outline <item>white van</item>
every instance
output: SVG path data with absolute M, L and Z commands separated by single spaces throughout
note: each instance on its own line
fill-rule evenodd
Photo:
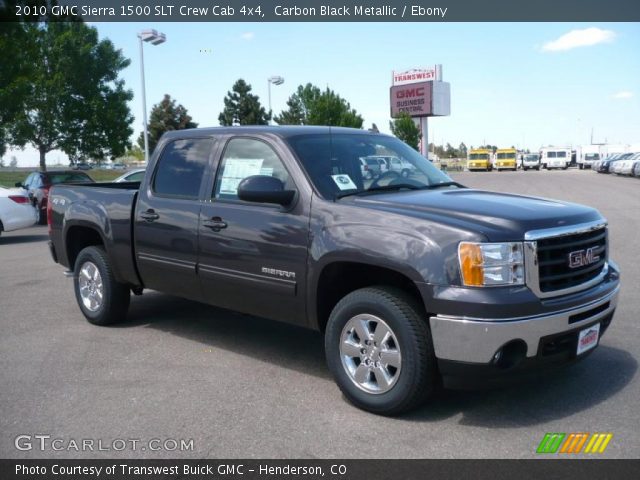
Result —
M 550 169 L 567 169 L 571 161 L 572 152 L 570 147 L 543 147 L 540 151 L 541 163 L 543 168 Z

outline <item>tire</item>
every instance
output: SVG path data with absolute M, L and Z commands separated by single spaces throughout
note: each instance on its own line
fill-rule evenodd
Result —
M 94 325 L 105 326 L 125 320 L 130 301 L 130 292 L 129 287 L 116 281 L 105 251 L 102 247 L 93 246 L 82 249 L 76 260 L 74 270 L 74 289 L 77 301 L 81 311 L 88 321 Z M 102 298 L 97 292 L 102 291 Z
M 46 225 L 47 223 L 47 217 L 46 208 L 43 209 L 40 204 L 36 202 L 34 206 L 35 206 L 37 214 L 36 221 L 37 225 Z
M 540 171 L 540 166 L 537 166 L 536 169 L 536 171 Z
M 436 361 L 430 332 L 421 308 L 415 300 L 400 289 L 380 286 L 357 290 L 344 297 L 334 308 L 328 321 L 325 336 L 325 349 L 328 366 L 341 391 L 350 402 L 363 410 L 382 415 L 397 415 L 417 407 L 433 394 L 438 384 Z M 381 343 L 375 334 L 379 327 L 390 332 Z M 363 337 L 369 334 L 369 339 L 362 340 L 356 331 L 359 328 Z M 345 349 L 346 340 L 350 340 L 353 347 Z M 385 356 L 390 362 L 383 364 Z M 367 346 L 365 340 L 370 342 Z
M 584 165 L 583 164 L 579 164 L 579 169 L 582 170 L 584 169 Z

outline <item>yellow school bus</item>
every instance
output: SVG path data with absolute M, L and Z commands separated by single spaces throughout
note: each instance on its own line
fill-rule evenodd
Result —
M 496 150 L 494 166 L 498 171 L 505 170 L 509 169 L 510 170 L 517 171 L 517 150 L 514 148 L 506 148 L 504 149 L 498 149 Z
M 491 150 L 487 149 L 470 149 L 468 154 L 467 169 L 470 171 L 479 170 L 492 171 L 492 165 L 491 158 L 492 154 Z

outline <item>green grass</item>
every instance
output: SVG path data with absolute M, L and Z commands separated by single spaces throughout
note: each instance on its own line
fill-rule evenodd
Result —
M 24 181 L 30 172 L 37 170 L 35 168 L 33 169 L 27 169 L 8 171 L 4 171 L 0 170 L 0 186 L 10 188 L 14 187 L 15 183 Z M 118 177 L 124 173 L 124 171 L 118 170 L 97 170 L 82 171 L 86 173 L 97 182 L 110 181 Z

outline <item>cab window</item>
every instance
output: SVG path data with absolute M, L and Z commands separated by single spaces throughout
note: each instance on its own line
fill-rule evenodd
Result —
M 198 199 L 201 184 L 213 145 L 213 140 L 209 138 L 192 138 L 172 141 L 166 145 L 159 160 L 152 186 L 153 192 L 161 196 L 173 196 L 191 199 Z
M 265 175 L 277 178 L 284 184 L 285 188 L 292 188 L 290 177 L 281 160 L 271 146 L 260 140 L 249 138 L 234 138 L 228 142 L 220 165 L 214 187 L 213 196 L 217 199 L 238 200 L 237 193 L 238 186 L 243 179 L 254 175 Z

